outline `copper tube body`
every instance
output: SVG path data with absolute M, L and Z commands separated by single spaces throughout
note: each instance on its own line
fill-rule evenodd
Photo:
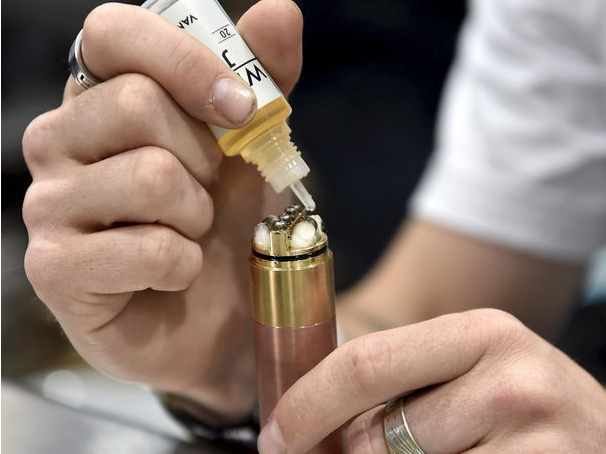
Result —
M 284 392 L 302 376 L 310 370 L 336 347 L 335 321 L 333 316 L 331 320 L 314 325 L 301 327 L 287 327 L 281 328 L 267 326 L 254 321 L 254 336 L 256 347 L 256 357 L 258 388 L 261 420 L 263 424 L 267 421 L 269 415 Z M 334 432 L 327 437 L 317 446 L 308 453 L 316 454 L 339 454 L 341 447 L 341 437 L 339 432 Z
M 298 260 L 282 261 L 256 257 L 253 252 L 251 259 L 251 271 L 253 294 L 253 321 L 261 426 L 265 425 L 271 412 L 284 392 L 302 376 L 310 370 L 337 346 L 334 304 L 334 286 L 332 268 L 332 253 L 326 247 L 316 255 Z M 308 453 L 317 454 L 337 454 L 341 452 L 341 437 L 339 430 L 327 437 Z

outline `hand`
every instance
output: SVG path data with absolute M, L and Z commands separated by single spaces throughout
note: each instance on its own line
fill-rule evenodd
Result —
M 249 411 L 255 399 L 254 370 L 249 329 L 248 253 L 252 228 L 266 213 L 280 210 L 287 201 L 276 196 L 254 168 L 238 158 L 224 159 L 204 122 L 230 128 L 244 125 L 254 112 L 255 103 L 248 87 L 202 44 L 161 17 L 142 8 L 119 4 L 104 4 L 93 11 L 84 23 L 82 53 L 89 71 L 106 81 L 84 92 L 69 78 L 61 107 L 32 121 L 23 138 L 24 155 L 34 180 L 25 197 L 23 213 L 30 240 L 25 260 L 26 272 L 40 299 L 49 307 L 82 357 L 99 370 L 120 379 L 136 381 L 197 399 L 213 409 L 239 416 Z M 300 72 L 302 17 L 293 1 L 263 0 L 252 7 L 237 24 L 244 38 L 286 94 L 291 90 Z
M 360 337 L 339 348 L 290 388 L 278 403 L 259 439 L 260 454 L 303 454 L 329 433 L 346 424 L 346 442 L 349 453 L 387 454 L 382 430 L 382 403 L 395 396 L 414 392 L 405 402 L 404 410 L 411 432 L 426 454 L 542 452 L 600 454 L 606 445 L 606 392 L 593 378 L 566 356 L 526 328 L 512 316 L 496 310 L 484 309 L 448 315 L 417 324 Z

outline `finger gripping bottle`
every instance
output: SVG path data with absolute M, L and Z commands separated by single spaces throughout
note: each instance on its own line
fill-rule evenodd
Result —
M 162 16 L 197 39 L 212 51 L 250 86 L 256 94 L 258 109 L 252 120 L 243 128 L 231 130 L 209 125 L 210 130 L 214 134 L 223 153 L 228 156 L 240 155 L 245 161 L 256 165 L 260 173 L 276 192 L 280 192 L 289 186 L 308 211 L 315 210 L 315 202 L 300 180 L 309 173 L 309 168 L 290 139 L 291 128 L 285 123 L 292 110 L 285 98 L 268 73 L 243 40 L 234 24 L 216 0 L 148 0 L 141 6 Z

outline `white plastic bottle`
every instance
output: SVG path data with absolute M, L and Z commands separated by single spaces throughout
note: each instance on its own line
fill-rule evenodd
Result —
M 211 50 L 244 80 L 251 86 L 257 97 L 258 109 L 254 117 L 245 127 L 231 130 L 209 125 L 223 152 L 228 156 L 241 155 L 245 161 L 255 164 L 266 181 L 278 192 L 289 186 L 309 211 L 315 210 L 315 202 L 300 180 L 309 173 L 309 168 L 290 139 L 291 131 L 285 120 L 293 112 L 285 98 L 274 82 L 239 34 L 234 24 L 216 0 L 148 0 L 142 6 L 164 17 L 196 38 Z

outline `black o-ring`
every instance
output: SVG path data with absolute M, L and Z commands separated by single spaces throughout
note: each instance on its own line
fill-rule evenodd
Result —
M 263 254 L 252 249 L 252 253 L 254 256 L 264 260 L 280 262 L 289 262 L 303 260 L 315 257 L 320 255 L 326 251 L 328 247 L 326 244 L 325 246 L 317 250 L 310 253 L 293 256 L 274 256 Z

